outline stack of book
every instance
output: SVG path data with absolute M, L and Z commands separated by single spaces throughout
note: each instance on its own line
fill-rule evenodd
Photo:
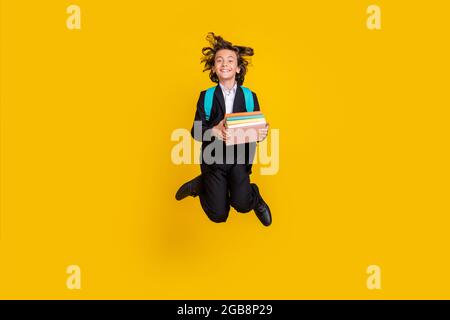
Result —
M 266 127 L 266 121 L 264 115 L 259 111 L 254 112 L 244 112 L 227 114 L 225 117 L 225 126 L 230 136 L 230 137 L 226 142 L 227 145 L 231 145 L 258 141 L 258 130 Z

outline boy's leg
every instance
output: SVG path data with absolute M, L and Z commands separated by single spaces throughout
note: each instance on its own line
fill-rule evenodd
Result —
M 230 203 L 233 208 L 237 211 L 243 213 L 249 212 L 255 208 L 258 200 L 259 196 L 255 189 L 251 186 L 250 181 L 249 173 L 245 164 L 235 164 L 228 170 L 228 181 L 230 192 Z
M 227 174 L 225 165 L 213 165 L 211 166 L 203 164 L 201 166 L 202 175 L 201 173 L 202 184 L 201 191 L 199 194 L 201 204 L 204 211 L 210 219 L 215 222 L 224 222 L 227 220 L 230 208 L 228 197 L 228 193 Z
M 235 164 L 229 171 L 228 179 L 230 191 L 230 203 L 238 212 L 245 213 L 254 210 L 256 215 L 263 225 L 267 226 L 271 225 L 272 219 L 270 209 L 261 196 L 258 188 L 255 184 L 251 184 L 248 171 L 246 165 L 240 164 Z

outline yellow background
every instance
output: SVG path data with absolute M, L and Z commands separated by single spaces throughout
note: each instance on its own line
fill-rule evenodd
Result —
M 66 29 L 66 8 L 72 1 L 33 1 L 1 0 L 1 159 L 0 298 L 237 298 L 298 298 L 450 298 L 449 220 L 449 34 L 448 1 L 275 1 L 214 2 L 196 1 L 75 1 L 81 8 L 81 30 Z M 177 202 L 173 197 L 180 184 L 199 174 L 199 165 L 173 165 L 170 159 L 172 130 L 191 127 L 199 92 L 212 84 L 200 65 L 201 49 L 210 30 L 236 44 L 252 46 L 256 50 L 245 84 L 258 94 L 260 104 L 272 127 L 280 129 L 280 170 L 276 176 L 261 176 L 257 165 L 252 176 L 272 210 L 274 224 L 264 229 L 253 213 L 241 215 L 232 210 L 227 224 L 214 224 L 207 219 L 196 197 Z M 366 8 L 377 3 L 382 9 L 382 31 L 371 31 L 366 28 Z M 381 266 L 382 289 L 373 291 L 366 289 L 366 267 L 373 264 Z M 66 289 L 66 267 L 73 264 L 81 266 L 82 286 L 80 291 Z

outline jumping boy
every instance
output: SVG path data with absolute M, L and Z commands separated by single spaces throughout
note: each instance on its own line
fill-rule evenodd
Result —
M 206 64 L 203 71 L 210 70 L 209 78 L 218 85 L 200 93 L 191 134 L 194 139 L 202 142 L 202 156 L 205 160 L 204 149 L 212 149 L 211 144 L 222 148 L 223 152 L 212 152 L 215 160 L 211 163 L 201 160 L 201 175 L 182 185 L 176 193 L 176 199 L 181 200 L 188 196 L 199 196 L 201 205 L 210 220 L 219 223 L 227 220 L 231 205 L 237 212 L 246 213 L 254 209 L 256 215 L 264 226 L 269 226 L 272 221 L 270 209 L 261 196 L 255 183 L 250 183 L 251 168 L 256 147 L 256 142 L 245 143 L 245 148 L 224 144 L 230 137 L 224 124 L 224 118 L 226 114 L 241 112 L 247 112 L 249 101 L 253 104 L 253 111 L 260 111 L 259 104 L 255 93 L 242 86 L 247 69 L 248 63 L 245 56 L 253 56 L 254 52 L 252 48 L 240 46 L 236 46 L 211 32 L 206 38 L 211 45 L 202 49 L 203 57 L 201 62 Z M 258 142 L 266 138 L 268 131 L 268 123 L 265 128 L 258 131 Z M 208 99 L 212 100 L 212 105 L 208 105 Z

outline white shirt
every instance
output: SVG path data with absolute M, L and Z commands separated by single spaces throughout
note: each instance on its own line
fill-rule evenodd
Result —
M 229 91 L 221 84 L 219 83 L 221 87 L 224 97 L 226 109 L 226 113 L 232 113 L 233 111 L 233 105 L 237 88 L 237 83 L 236 81 L 232 89 Z

